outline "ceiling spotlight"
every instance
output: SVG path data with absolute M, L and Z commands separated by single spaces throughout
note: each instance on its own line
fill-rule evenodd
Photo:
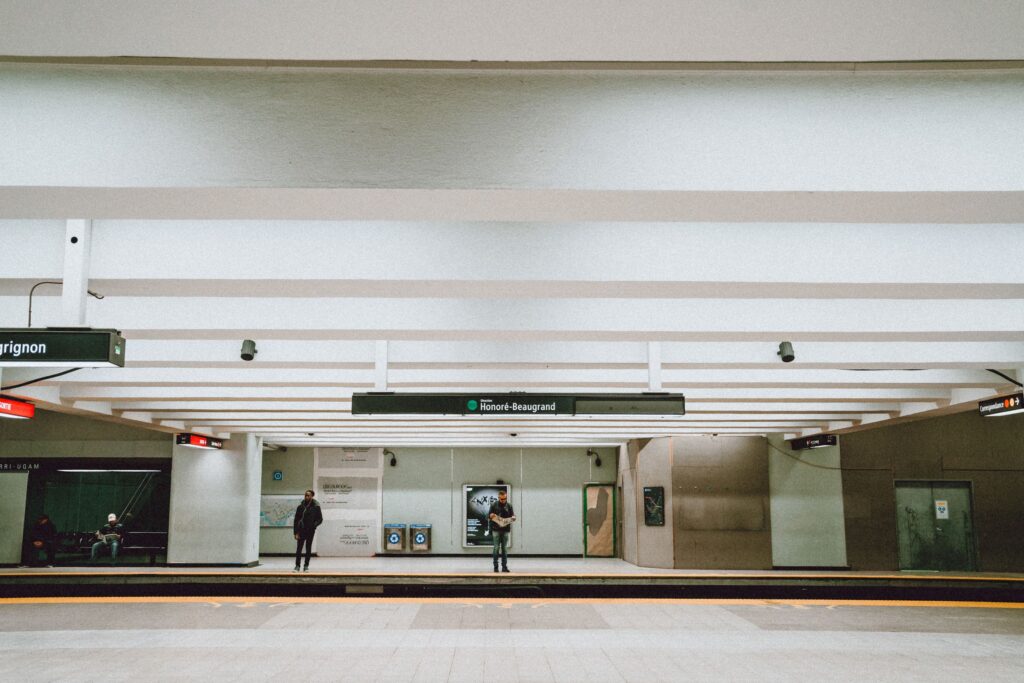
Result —
M 787 341 L 784 341 L 779 344 L 778 354 L 783 362 L 788 363 L 795 360 L 795 354 L 791 342 Z
M 395 467 L 397 464 L 397 458 L 394 452 L 388 449 L 383 449 L 383 456 L 390 456 L 390 466 Z
M 240 356 L 243 361 L 252 361 L 257 353 L 255 341 L 246 338 L 242 343 Z
M 588 449 L 585 456 L 589 457 L 593 456 L 595 458 L 594 463 L 596 467 L 601 467 L 602 463 L 599 455 L 596 451 L 592 449 Z

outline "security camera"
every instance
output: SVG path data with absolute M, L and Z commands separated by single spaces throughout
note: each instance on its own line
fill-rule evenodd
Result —
M 795 358 L 794 350 L 790 341 L 784 341 L 779 344 L 779 349 L 778 354 L 783 362 L 787 363 L 792 362 Z
M 242 342 L 240 357 L 244 361 L 252 361 L 258 352 L 254 340 L 247 339 Z
M 512 437 L 517 437 L 518 435 L 518 433 L 509 433 L 509 436 Z

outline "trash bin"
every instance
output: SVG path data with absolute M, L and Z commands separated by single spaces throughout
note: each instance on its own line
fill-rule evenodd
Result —
M 403 551 L 405 548 L 406 530 L 407 528 L 405 524 L 384 524 L 384 551 Z
M 415 552 L 424 552 L 430 550 L 431 540 L 431 524 L 410 524 L 410 538 L 411 550 Z

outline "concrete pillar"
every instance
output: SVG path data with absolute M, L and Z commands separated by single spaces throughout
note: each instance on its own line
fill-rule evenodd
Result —
M 86 308 L 88 289 L 92 235 L 92 220 L 75 220 L 66 221 L 65 248 L 62 295 L 62 324 L 69 326 L 84 326 L 86 322 Z
M 172 461 L 168 564 L 209 565 L 236 565 L 253 566 L 259 562 L 259 514 L 262 456 L 261 438 L 247 433 L 225 440 L 223 450 L 208 450 L 175 445 L 172 452 Z
M 840 450 L 841 445 L 794 452 L 780 434 L 768 438 L 768 446 L 772 563 L 776 567 L 806 567 L 845 568 L 847 564 Z
M 21 562 L 28 475 L 28 472 L 0 472 L 0 564 L 17 564 Z

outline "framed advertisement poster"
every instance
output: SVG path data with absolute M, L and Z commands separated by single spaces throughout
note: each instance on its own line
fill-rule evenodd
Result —
M 511 501 L 511 486 L 506 484 L 471 484 L 463 486 L 463 547 L 469 547 L 492 546 L 488 515 L 491 504 L 498 501 L 498 492 L 505 491 Z M 508 533 L 508 548 L 512 545 L 513 534 L 511 529 Z
M 645 526 L 664 526 L 665 522 L 664 509 L 664 487 L 657 486 L 655 487 L 643 487 L 644 505 L 644 518 Z

